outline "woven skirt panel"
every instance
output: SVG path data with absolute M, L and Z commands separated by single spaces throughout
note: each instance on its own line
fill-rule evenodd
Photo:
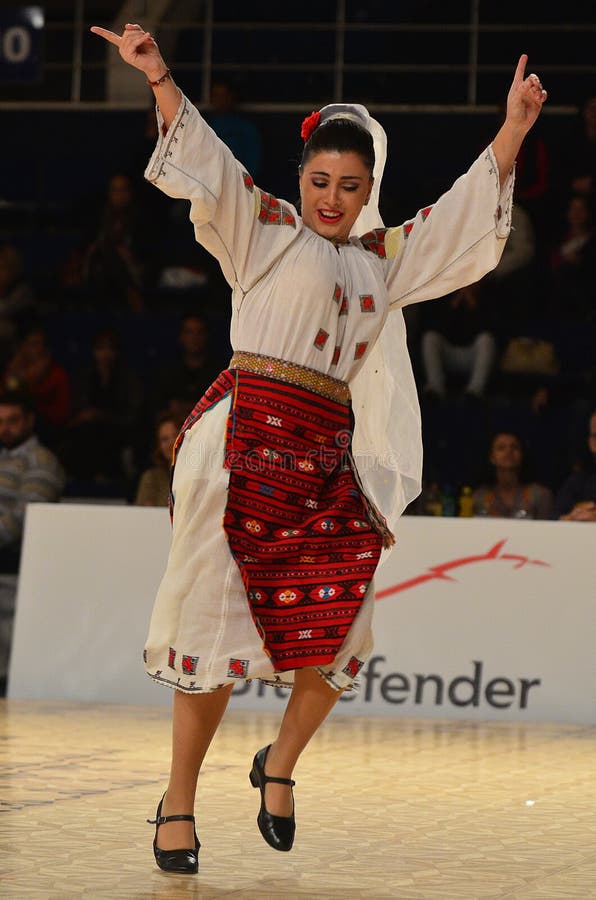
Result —
M 350 407 L 300 386 L 238 369 L 234 373 L 234 397 L 228 423 L 225 460 L 231 471 L 224 527 L 232 554 L 240 570 L 253 618 L 276 672 L 332 663 L 358 612 L 378 564 L 383 539 L 369 520 L 367 507 L 355 477 L 350 456 L 351 430 Z

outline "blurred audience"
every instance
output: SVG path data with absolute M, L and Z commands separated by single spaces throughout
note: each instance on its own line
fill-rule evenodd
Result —
M 481 282 L 476 282 L 445 297 L 426 303 L 423 315 L 424 324 L 421 345 L 421 356 L 425 379 L 424 389 L 427 397 L 444 398 L 447 391 L 447 376 L 451 373 L 463 374 L 466 378 L 464 392 L 467 397 L 477 399 L 483 396 L 496 358 L 497 347 L 482 295 Z
M 155 265 L 156 257 L 151 230 L 151 220 L 138 197 L 133 180 L 128 174 L 120 173 L 110 178 L 102 207 L 95 221 L 87 225 L 91 230 L 91 237 L 83 248 L 81 262 L 81 283 L 93 303 L 101 308 L 114 307 L 138 311 L 143 308 L 145 291 L 154 283 L 156 276 Z
M 158 416 L 155 437 L 155 442 L 152 460 L 153 464 L 142 473 L 138 486 L 134 503 L 140 506 L 168 506 L 170 490 L 170 473 L 174 443 L 179 432 L 181 423 L 168 412 L 163 412 Z
M 596 409 L 589 418 L 589 428 L 587 446 L 587 452 L 577 465 L 575 470 L 567 478 L 557 493 L 555 503 L 555 518 L 569 521 L 596 522 Z
M 24 335 L 5 368 L 0 379 L 3 389 L 26 391 L 32 397 L 38 419 L 38 428 L 44 440 L 52 445 L 58 436 L 60 428 L 67 422 L 70 411 L 70 379 L 67 370 L 54 359 L 45 328 L 40 325 L 35 325 Z
M 495 434 L 491 442 L 488 460 L 492 469 L 492 476 L 489 482 L 476 489 L 473 494 L 474 506 L 474 515 L 503 518 L 548 519 L 552 518 L 553 498 L 551 489 L 528 480 L 526 458 L 520 437 L 514 433 L 502 431 Z
M 68 423 L 61 448 L 61 455 L 70 478 L 83 480 L 121 482 L 132 477 L 134 472 L 134 455 L 132 449 L 135 427 L 140 418 L 141 390 L 139 380 L 123 358 L 120 337 L 114 329 L 108 328 L 99 331 L 93 339 L 92 357 L 87 367 L 72 377 L 73 414 Z
M 260 170 L 262 147 L 262 141 L 260 132 L 255 123 L 238 108 L 239 97 L 238 88 L 228 81 L 218 79 L 213 81 L 211 89 L 211 109 L 206 115 L 206 119 L 215 132 L 226 145 L 231 149 L 234 155 L 246 168 L 253 178 L 258 181 Z
M 35 294 L 33 288 L 26 280 L 24 262 L 22 255 L 13 245 L 0 245 L 0 365 L 5 365 L 14 347 L 14 341 L 17 334 L 35 314 Z
M 522 334 L 528 322 L 535 311 L 535 294 L 534 289 L 536 245 L 534 228 L 530 216 L 517 201 L 512 208 L 512 228 L 498 265 L 482 279 L 482 288 L 485 305 L 491 310 L 491 319 L 495 333 L 502 339 L 507 335 Z
M 552 314 L 564 318 L 595 318 L 596 276 L 596 236 L 594 227 L 592 202 L 588 196 L 576 193 L 569 198 L 565 212 L 565 219 L 557 240 L 552 249 L 550 260 L 551 280 L 550 291 Z
M 538 129 L 528 135 L 529 139 L 520 150 L 516 160 L 514 200 L 529 216 L 540 246 L 547 236 L 549 227 L 548 222 L 549 199 L 552 192 L 552 173 L 553 163 L 551 151 L 546 141 Z
M 223 367 L 218 361 L 211 345 L 207 323 L 205 319 L 200 313 L 190 312 L 183 316 L 179 332 L 179 357 L 163 369 L 158 376 L 152 408 L 167 410 L 178 420 L 183 420 L 202 396 L 205 391 L 215 379 Z
M 596 93 L 592 92 L 584 99 L 579 108 L 579 114 L 574 132 L 566 139 L 560 163 L 560 190 L 566 195 L 573 193 L 590 197 L 594 200 L 596 193 Z
M 65 484 L 65 474 L 56 456 L 40 442 L 35 429 L 35 410 L 30 398 L 26 394 L 13 391 L 6 391 L 0 395 L 0 572 L 18 572 L 26 504 L 33 502 L 53 502 L 59 500 Z
M 5 695 L 11 645 L 16 595 L 15 579 L 19 572 L 23 532 L 26 508 L 29 503 L 42 502 L 54 502 L 59 499 L 65 483 L 65 475 L 58 460 L 50 450 L 41 444 L 35 431 L 35 413 L 31 399 L 24 394 L 16 392 L 5 392 L 0 395 L 0 678 L 0 696 Z
M 550 151 L 546 142 L 537 129 L 526 144 L 521 149 L 516 162 L 516 173 L 515 196 L 516 201 L 531 212 L 540 208 L 539 204 L 546 199 L 549 187 L 551 164 Z

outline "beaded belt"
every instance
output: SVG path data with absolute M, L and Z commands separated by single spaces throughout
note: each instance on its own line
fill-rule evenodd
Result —
M 350 404 L 351 394 L 347 383 L 331 376 L 313 369 L 277 358 L 244 351 L 239 351 L 234 353 L 229 364 L 229 369 L 242 369 L 299 386 L 346 406 Z

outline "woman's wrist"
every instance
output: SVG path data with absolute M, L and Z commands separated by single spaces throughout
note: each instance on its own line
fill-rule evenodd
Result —
M 147 79 L 148 83 L 152 83 L 156 82 L 162 78 L 164 74 L 169 73 L 169 69 L 165 62 L 160 58 L 150 69 L 143 71 Z
M 521 144 L 531 127 L 525 123 L 521 122 L 514 118 L 506 117 L 502 127 L 504 133 L 508 139 L 515 143 L 519 142 Z
M 147 82 L 148 85 L 153 88 L 158 88 L 162 86 L 166 82 L 171 79 L 171 73 L 170 69 L 166 69 L 164 73 L 158 78 L 154 80 L 148 79 Z

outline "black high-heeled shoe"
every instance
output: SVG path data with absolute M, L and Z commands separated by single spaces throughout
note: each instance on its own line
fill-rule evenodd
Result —
M 196 874 L 198 870 L 198 855 L 200 844 L 195 829 L 194 833 L 195 845 L 194 849 L 184 849 L 162 850 L 157 845 L 157 835 L 159 826 L 172 821 L 189 821 L 195 824 L 195 817 L 191 815 L 178 815 L 162 816 L 161 811 L 165 793 L 157 808 L 155 820 L 146 819 L 148 823 L 156 825 L 155 837 L 153 843 L 153 848 L 155 859 L 159 868 L 167 872 L 182 874 Z
M 271 744 L 257 752 L 254 758 L 252 768 L 248 777 L 253 787 L 259 787 L 261 794 L 261 805 L 257 820 L 258 827 L 265 841 L 273 848 L 280 851 L 288 851 L 292 848 L 295 834 L 295 816 L 293 811 L 291 816 L 285 817 L 272 815 L 266 808 L 265 801 L 265 787 L 268 782 L 283 784 L 293 787 L 296 782 L 290 779 L 269 776 L 265 775 L 265 762 Z

